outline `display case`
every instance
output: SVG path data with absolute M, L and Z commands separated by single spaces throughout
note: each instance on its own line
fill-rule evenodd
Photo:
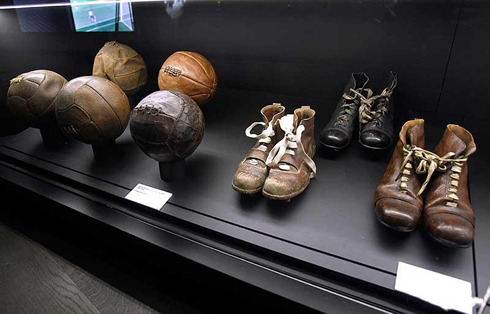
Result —
M 490 156 L 488 96 L 485 77 L 490 65 L 485 33 L 489 29 L 490 5 L 480 1 L 156 1 L 110 2 L 58 1 L 14 1 L 0 8 L 0 99 L 1 103 L 0 174 L 3 185 L 44 197 L 152 244 L 260 288 L 325 313 L 385 313 L 440 312 L 441 308 L 394 289 L 399 261 L 470 282 L 474 296 L 482 298 L 490 284 L 490 227 L 488 168 L 487 161 Z M 449 124 L 461 125 L 473 135 L 478 150 L 467 159 L 469 191 L 475 219 L 474 240 L 468 248 L 450 248 L 431 239 L 422 220 L 412 232 L 398 232 L 380 224 L 375 213 L 374 194 L 397 147 L 398 135 L 406 120 L 425 118 L 425 149 L 433 151 Z M 89 119 L 112 130 L 122 127 L 119 137 L 90 146 L 92 140 L 81 136 L 81 129 L 64 133 L 60 120 L 63 95 L 56 94 L 52 101 L 58 108 L 49 127 L 29 125 L 13 112 L 7 96 L 12 83 L 20 74 L 42 69 L 56 72 L 68 81 L 62 90 L 75 79 L 96 74 L 94 63 L 107 41 L 130 46 L 144 61 L 146 74 L 139 74 L 130 93 L 105 64 L 103 80 L 116 82 L 125 94 L 132 114 L 124 113 L 130 121 L 108 122 L 95 116 L 106 109 L 96 109 Z M 299 195 L 281 200 L 265 197 L 261 191 L 248 196 L 231 188 L 236 169 L 256 142 L 246 136 L 245 131 L 254 121 L 262 121 L 261 108 L 280 102 L 288 115 L 305 105 L 314 111 L 314 126 L 305 126 L 305 132 L 311 129 L 316 174 Z M 185 79 L 207 90 L 178 98 L 184 104 L 191 103 L 202 116 L 202 123 L 191 119 L 184 137 L 196 144 L 183 163 L 166 158 L 153 160 L 140 148 L 133 123 L 138 104 L 144 103 L 147 96 L 162 89 L 172 91 L 188 83 L 179 81 L 167 89 L 162 74 L 174 79 L 186 71 L 204 71 L 205 75 Z M 357 122 L 349 146 L 333 151 L 321 143 L 322 131 L 336 113 L 352 73 L 365 72 L 369 78 L 366 84 L 375 94 L 392 70 L 397 78 L 392 106 L 394 138 L 386 150 L 370 150 L 361 145 Z M 139 184 L 173 194 L 159 211 L 127 199 L 128 195 Z M 194 55 L 164 65 L 175 52 L 196 52 L 211 64 L 215 75 Z M 83 82 L 101 96 L 112 111 L 116 95 Z M 68 105 L 92 106 L 96 99 L 77 94 Z M 176 69 L 176 64 L 195 61 L 204 69 Z M 146 128 L 143 137 L 172 131 Z M 160 113 L 177 121 L 183 116 L 172 116 L 166 104 Z M 202 124 L 203 138 L 192 133 Z M 143 70 L 131 68 L 127 75 Z M 181 157 L 171 144 L 169 150 Z

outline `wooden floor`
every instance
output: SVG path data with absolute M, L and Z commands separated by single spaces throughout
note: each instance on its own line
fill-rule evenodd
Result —
M 0 222 L 0 304 L 2 313 L 156 313 L 160 312 L 149 307 L 61 257 Z M 199 313 L 175 300 L 168 300 L 167 313 Z
M 0 205 L 0 313 L 50 313 L 166 313 L 170 314 L 231 313 L 237 314 L 258 312 L 306 314 L 317 312 L 275 295 L 161 249 L 130 235 L 70 210 L 50 201 L 43 201 L 26 192 L 13 189 L 8 185 L 0 185 L 0 198 L 14 201 L 15 206 Z

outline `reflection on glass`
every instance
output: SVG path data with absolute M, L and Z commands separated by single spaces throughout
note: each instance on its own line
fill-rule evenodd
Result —
M 164 0 L 164 2 L 166 6 L 166 11 L 169 16 L 173 19 L 175 19 L 179 18 L 182 14 L 184 5 L 186 1 L 187 0 L 174 0 L 172 1 Z
M 119 27 L 118 31 L 123 32 L 130 32 L 134 30 L 133 19 L 132 8 L 130 3 L 126 2 L 120 4 L 120 12 Z
M 73 19 L 75 24 L 75 28 L 77 32 L 108 32 L 121 31 L 125 32 L 134 30 L 131 4 L 127 2 L 115 3 L 97 3 L 105 0 L 70 0 L 71 4 L 75 4 L 72 8 Z M 81 5 L 75 5 L 81 3 L 92 3 L 94 4 Z

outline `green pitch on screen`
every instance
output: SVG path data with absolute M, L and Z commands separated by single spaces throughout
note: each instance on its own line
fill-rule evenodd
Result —
M 75 26 L 77 32 L 112 32 L 116 31 L 116 24 L 119 20 L 119 32 L 130 32 L 134 30 L 132 16 L 131 3 L 125 3 L 103 4 L 97 4 L 98 0 L 70 0 L 71 3 L 85 3 L 89 2 L 94 4 L 79 6 L 73 6 L 72 10 Z

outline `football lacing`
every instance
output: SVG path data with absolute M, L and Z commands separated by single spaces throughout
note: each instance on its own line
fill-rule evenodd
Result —
M 458 205 L 457 201 L 459 201 L 458 192 L 458 188 L 460 176 L 460 174 L 462 170 L 463 162 L 460 162 L 454 161 L 450 170 L 451 171 L 450 178 L 452 179 L 450 183 L 450 187 L 448 189 L 449 194 L 446 196 L 450 201 L 446 202 L 446 206 L 455 207 L 459 206 Z
M 453 202 L 460 199 L 456 196 L 459 179 L 459 171 L 460 173 L 463 162 L 467 161 L 467 158 L 453 158 L 456 154 L 452 152 L 449 152 L 445 155 L 441 157 L 436 154 L 429 151 L 413 145 L 407 145 L 403 147 L 405 159 L 402 164 L 399 177 L 401 178 L 407 164 L 413 161 L 414 157 L 418 165 L 414 171 L 418 174 L 428 173 L 426 179 L 419 190 L 417 196 L 421 195 L 430 181 L 433 174 L 436 170 L 440 172 L 445 172 L 448 168 L 447 164 L 449 163 L 452 165 L 451 169 L 453 172 L 451 175 L 451 180 L 450 185 L 452 186 L 451 193 L 448 197 L 451 201 L 446 203 L 447 206 L 457 207 L 457 203 Z M 406 185 L 405 188 L 409 186 Z

